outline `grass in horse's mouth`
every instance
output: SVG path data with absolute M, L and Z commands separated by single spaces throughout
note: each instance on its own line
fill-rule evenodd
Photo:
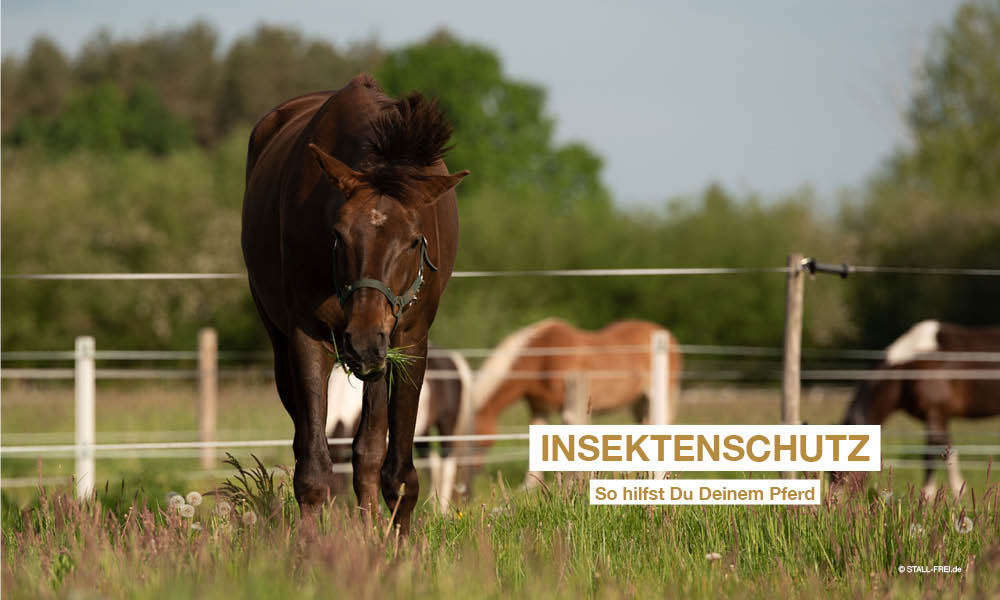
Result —
M 407 367 L 413 363 L 418 357 L 415 355 L 407 354 L 404 350 L 410 346 L 403 347 L 388 347 L 386 353 L 386 367 L 388 371 L 388 385 L 391 390 L 396 372 L 399 372 L 404 381 L 415 387 L 415 384 L 409 374 Z M 331 341 L 334 350 L 333 355 L 338 366 L 344 369 L 345 373 L 352 374 L 351 370 L 344 360 L 341 359 L 335 336 L 331 335 Z

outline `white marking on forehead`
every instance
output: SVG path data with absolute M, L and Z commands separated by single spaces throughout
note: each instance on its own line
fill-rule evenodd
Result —
M 933 352 L 938 350 L 937 336 L 940 329 L 940 322 L 935 320 L 926 320 L 916 324 L 887 348 L 886 362 L 890 365 L 895 365 L 907 362 L 912 360 L 922 353 Z
M 376 227 L 379 227 L 384 224 L 387 219 L 386 215 L 374 208 L 372 208 L 369 214 L 371 224 Z

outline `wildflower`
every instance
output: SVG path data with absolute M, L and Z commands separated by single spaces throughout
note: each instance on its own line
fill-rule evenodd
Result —
M 185 518 L 193 518 L 195 511 L 195 507 L 189 504 L 183 503 L 177 509 L 181 516 Z
M 168 504 L 170 508 L 178 508 L 186 503 L 184 497 L 179 494 L 174 493 L 174 495 L 168 495 Z
M 199 492 L 195 491 L 191 491 L 187 494 L 186 499 L 187 503 L 191 505 L 196 507 L 200 505 L 203 500 L 202 496 Z
M 914 523 L 909 527 L 909 532 L 911 536 L 921 536 L 924 532 L 924 528 L 920 524 Z
M 223 516 L 227 516 L 233 512 L 233 506 L 228 501 L 224 500 L 218 500 L 216 504 L 216 512 Z
M 254 525 L 257 521 L 257 516 L 255 512 L 251 510 L 248 510 L 242 514 L 242 522 L 246 525 Z
M 174 491 L 168 491 L 165 496 L 165 500 L 169 503 L 173 497 L 180 497 L 182 496 L 178 493 Z
M 463 517 L 464 516 L 462 512 L 460 510 L 458 511 L 456 516 L 458 520 L 461 520 Z
M 721 559 L 722 558 L 721 554 L 720 554 L 716 552 L 711 552 L 705 555 L 706 560 L 711 561 L 716 561 Z
M 893 496 L 892 490 L 883 490 L 879 492 L 880 499 L 881 497 L 882 502 L 887 503 Z
M 973 527 L 973 522 L 971 518 L 967 516 L 957 520 L 954 525 L 955 531 L 961 534 L 966 534 L 972 531 Z

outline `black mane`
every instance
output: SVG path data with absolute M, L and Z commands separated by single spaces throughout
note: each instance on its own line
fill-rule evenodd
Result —
M 419 93 L 414 92 L 395 102 L 378 117 L 372 121 L 370 138 L 367 143 L 368 162 L 363 168 L 366 181 L 385 195 L 402 198 L 415 179 L 419 179 L 424 169 L 441 160 L 450 149 L 448 145 L 453 129 L 436 100 L 427 100 Z

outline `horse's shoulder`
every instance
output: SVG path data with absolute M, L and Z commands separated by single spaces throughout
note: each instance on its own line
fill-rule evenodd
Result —
M 263 150 L 281 129 L 296 118 L 319 109 L 334 92 L 330 91 L 320 91 L 301 95 L 285 101 L 271 109 L 257 121 L 252 130 L 249 142 L 247 167 L 248 173 Z

